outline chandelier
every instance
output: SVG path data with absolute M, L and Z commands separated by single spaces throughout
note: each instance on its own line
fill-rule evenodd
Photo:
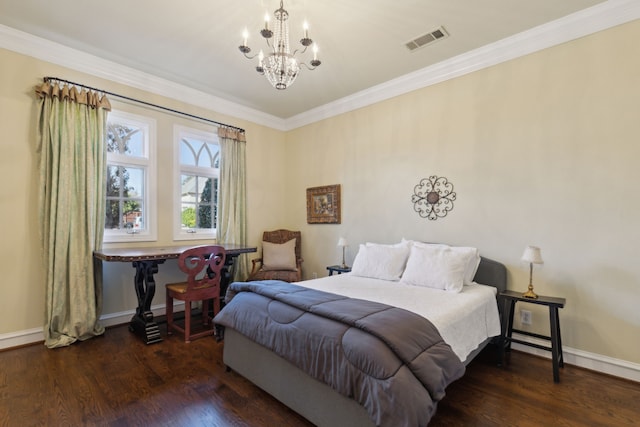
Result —
M 296 49 L 292 54 L 290 50 L 288 20 L 289 14 L 283 7 L 283 1 L 281 0 L 279 8 L 273 13 L 276 21 L 272 31 L 269 27 L 269 16 L 265 15 L 265 26 L 260 32 L 269 49 L 266 55 L 261 49 L 259 54 L 250 56 L 251 48 L 247 45 L 248 33 L 246 28 L 243 33 L 243 44 L 238 48 L 248 60 L 258 57 L 258 64 L 255 69 L 260 75 L 265 75 L 273 87 L 279 90 L 284 90 L 294 82 L 303 66 L 309 70 L 313 70 L 322 63 L 317 57 L 318 48 L 308 36 L 308 27 L 306 21 L 303 25 L 304 36 L 300 41 L 303 50 Z M 313 46 L 313 59 L 309 62 L 311 67 L 295 58 L 297 54 L 303 55 L 312 44 Z

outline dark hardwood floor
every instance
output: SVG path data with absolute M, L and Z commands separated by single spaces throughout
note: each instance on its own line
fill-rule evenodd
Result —
M 257 426 L 311 426 L 308 422 L 235 373 L 226 371 L 222 361 L 222 344 L 211 338 L 204 338 L 185 345 L 178 336 L 171 336 L 161 343 L 148 346 L 129 332 L 126 326 L 108 329 L 104 335 L 66 348 L 48 350 L 42 344 L 0 352 L 0 426 Z M 561 383 L 553 383 L 550 361 L 514 351 L 509 365 L 503 368 L 495 366 L 493 352 L 485 352 L 470 364 L 464 377 L 451 385 L 429 426 L 640 426 L 640 384 L 607 376 L 570 366 L 561 369 Z

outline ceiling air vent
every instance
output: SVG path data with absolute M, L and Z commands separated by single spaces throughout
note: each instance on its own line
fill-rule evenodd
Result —
M 406 43 L 405 45 L 411 52 L 417 49 L 427 45 L 440 39 L 447 38 L 448 34 L 445 29 L 441 26 L 435 30 L 428 33 L 420 36 Z

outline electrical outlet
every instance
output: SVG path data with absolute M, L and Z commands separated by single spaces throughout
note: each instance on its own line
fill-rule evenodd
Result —
M 317 277 L 317 273 L 315 272 L 312 273 L 312 278 L 315 279 L 319 278 Z
M 523 325 L 531 325 L 532 323 L 532 315 L 531 311 L 525 310 L 520 310 L 520 320 Z

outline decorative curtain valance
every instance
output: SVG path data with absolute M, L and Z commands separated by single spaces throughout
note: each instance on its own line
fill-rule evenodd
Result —
M 220 126 L 217 131 L 219 138 L 225 138 L 235 140 L 239 142 L 246 142 L 246 137 L 244 131 L 234 128 Z
M 79 90 L 74 86 L 70 86 L 66 84 L 62 85 L 55 82 L 46 81 L 35 88 L 36 93 L 39 98 L 49 97 L 52 98 L 56 98 L 62 101 L 66 100 L 74 102 L 78 104 L 88 105 L 92 108 L 101 108 L 107 111 L 111 111 L 111 105 L 106 95 L 90 90 L 83 89 Z

